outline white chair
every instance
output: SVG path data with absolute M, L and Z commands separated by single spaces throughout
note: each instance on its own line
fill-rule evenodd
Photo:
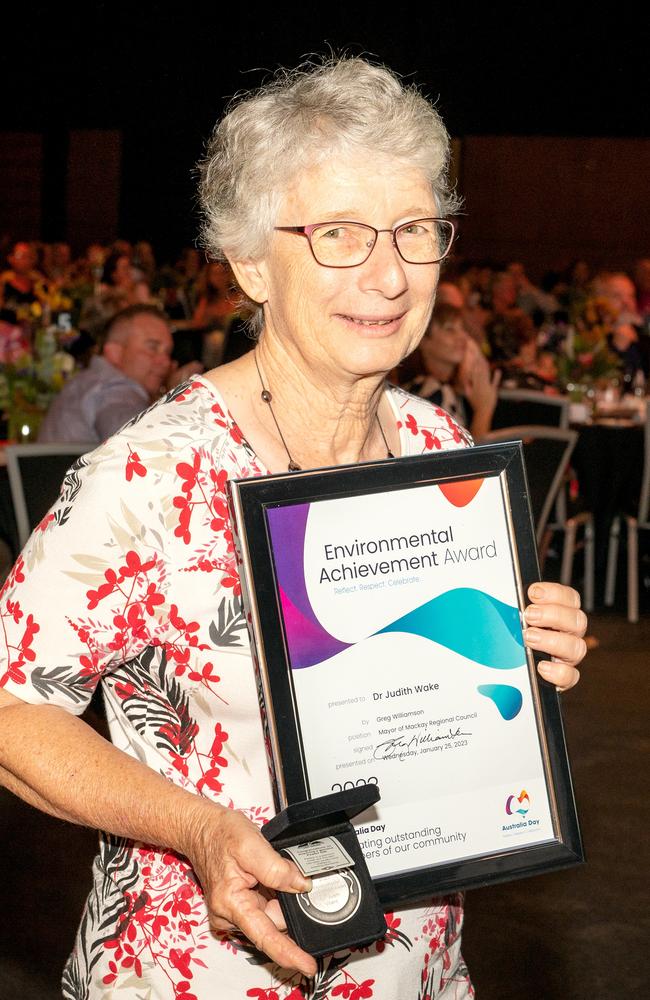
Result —
M 579 528 L 584 528 L 584 607 L 591 612 L 594 602 L 594 541 L 593 520 L 590 513 L 583 512 L 574 517 L 568 517 L 566 511 L 566 475 L 571 457 L 578 435 L 576 431 L 565 428 L 534 425 L 522 425 L 491 431 L 479 440 L 479 444 L 517 440 L 523 443 L 530 499 L 541 563 L 543 566 L 547 543 L 554 531 L 564 532 L 564 547 L 560 575 L 561 583 L 570 585 L 573 572 L 573 563 L 578 546 L 577 537 Z M 552 524 L 548 522 L 555 503 L 555 518 Z
M 519 389 L 507 389 L 501 388 L 498 393 L 497 403 L 492 421 L 492 429 L 502 429 L 515 426 L 541 425 L 564 428 L 569 427 L 569 410 L 570 402 L 568 397 L 548 395 L 540 391 Z
M 650 405 L 646 405 L 643 469 L 639 506 L 636 515 L 626 515 L 627 529 L 627 619 L 632 623 L 637 623 L 639 619 L 639 570 L 638 531 L 650 531 Z M 605 588 L 605 604 L 609 606 L 614 605 L 617 566 L 621 524 L 621 519 L 618 515 L 613 521 L 609 536 Z
M 21 548 L 25 545 L 31 532 L 43 518 L 58 496 L 65 474 L 77 458 L 95 447 L 91 444 L 36 444 L 7 445 L 5 453 L 10 489 L 18 533 L 18 540 Z

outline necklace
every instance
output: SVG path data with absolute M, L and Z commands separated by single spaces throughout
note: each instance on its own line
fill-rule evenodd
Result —
M 288 458 L 288 471 L 292 472 L 297 471 L 302 471 L 302 467 L 293 459 L 289 450 L 282 432 L 275 415 L 271 404 L 273 398 L 271 392 L 265 387 L 258 361 L 256 349 L 253 354 L 258 375 L 261 387 L 261 399 L 267 405 L 279 436 Z M 389 446 L 382 426 L 377 414 L 376 417 L 377 421 L 387 452 L 387 458 L 392 459 L 395 457 Z

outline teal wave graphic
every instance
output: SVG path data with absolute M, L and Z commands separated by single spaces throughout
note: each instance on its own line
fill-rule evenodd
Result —
M 403 632 L 422 636 L 482 665 L 496 669 L 513 669 L 523 666 L 526 661 L 518 609 L 502 602 L 479 590 L 468 588 L 458 588 L 440 595 L 408 613 L 376 633 Z
M 510 721 L 516 717 L 521 709 L 523 702 L 523 697 L 521 692 L 517 688 L 507 685 L 480 685 L 476 688 L 480 694 L 489 699 L 492 700 L 504 720 Z

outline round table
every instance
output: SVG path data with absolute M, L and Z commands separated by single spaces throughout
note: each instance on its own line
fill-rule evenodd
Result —
M 630 420 L 605 420 L 582 425 L 573 425 L 580 435 L 570 461 L 578 479 L 580 507 L 592 513 L 594 522 L 596 587 L 598 598 L 603 594 L 609 535 L 612 523 L 617 515 L 634 514 L 638 508 L 644 456 L 644 425 Z

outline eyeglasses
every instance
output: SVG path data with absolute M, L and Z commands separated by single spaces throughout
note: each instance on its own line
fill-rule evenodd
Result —
M 329 267 L 342 268 L 358 266 L 367 260 L 375 247 L 379 234 L 384 232 L 391 233 L 393 245 L 402 259 L 407 263 L 420 264 L 430 264 L 439 262 L 448 254 L 454 238 L 455 226 L 450 220 L 428 218 L 412 220 L 390 229 L 378 229 L 362 223 L 338 221 L 301 226 L 275 226 L 276 231 L 298 234 L 307 238 L 314 258 L 319 264 Z

